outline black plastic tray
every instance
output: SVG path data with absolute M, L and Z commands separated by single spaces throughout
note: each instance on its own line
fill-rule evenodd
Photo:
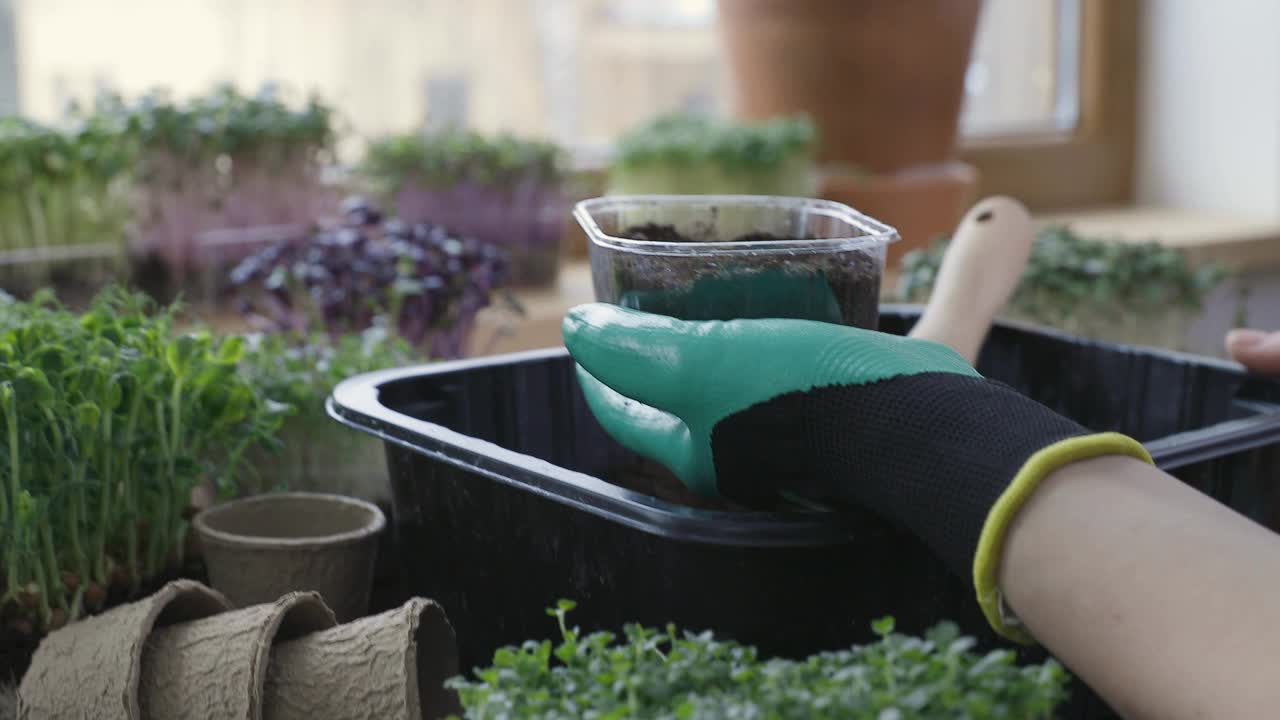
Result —
M 799 656 L 870 639 L 870 620 L 891 613 L 907 632 L 919 632 L 943 618 L 952 619 L 986 643 L 995 643 L 964 583 L 950 575 L 916 539 L 870 516 L 816 512 L 740 512 L 693 509 L 622 489 L 600 478 L 644 462 L 612 441 L 596 423 L 578 389 L 571 360 L 562 348 L 514 355 L 398 369 L 357 376 L 338 385 L 329 401 L 329 414 L 349 426 L 385 439 L 393 493 L 393 522 L 408 590 L 441 601 L 456 628 L 462 668 L 485 664 L 498 646 L 553 635 L 554 626 L 543 610 L 562 597 L 580 602 L 572 618 L 585 628 L 616 627 L 630 621 L 708 629 L 758 646 L 766 653 Z M 1248 377 L 1234 365 L 1205 358 L 1081 341 L 1059 334 L 1009 325 L 994 326 L 980 358 L 979 369 L 1092 428 L 1125 431 L 1144 442 L 1161 467 L 1273 529 L 1280 526 L 1280 382 Z M 919 316 L 916 309 L 889 307 L 880 319 L 882 331 L 904 334 Z M 1085 697 L 1067 714 L 1078 717 L 1106 716 L 1105 707 Z

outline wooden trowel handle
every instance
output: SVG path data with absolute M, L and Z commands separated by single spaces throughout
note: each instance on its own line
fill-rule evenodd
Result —
M 982 200 L 970 209 L 960 223 L 943 258 L 930 299 L 920 320 L 911 332 L 910 336 L 940 342 L 950 346 L 974 364 L 992 322 L 1011 297 L 1021 278 L 1031 251 L 1035 230 L 1030 214 L 1022 204 L 1008 197 L 997 196 Z

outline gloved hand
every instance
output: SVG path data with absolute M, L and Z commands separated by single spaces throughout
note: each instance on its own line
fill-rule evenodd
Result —
M 1068 463 L 1103 455 L 1122 454 L 1152 462 L 1146 450 L 1136 440 L 1114 433 L 1094 433 L 1001 384 L 982 377 L 954 351 L 941 344 L 821 322 L 783 319 L 685 322 L 601 303 L 574 308 L 563 322 L 564 340 L 578 364 L 578 376 L 591 409 L 604 428 L 621 444 L 668 467 L 693 490 L 750 503 L 785 491 L 826 503 L 865 506 L 914 531 L 960 576 L 972 579 L 981 608 L 994 628 L 1004 636 L 1027 642 L 1031 639 L 1003 614 L 996 581 L 1005 532 L 1017 511 L 1045 476 Z

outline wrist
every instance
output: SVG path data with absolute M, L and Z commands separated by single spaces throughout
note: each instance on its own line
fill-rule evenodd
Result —
M 1065 464 L 1044 476 L 1035 490 L 1027 496 L 1007 526 L 999 552 L 995 581 L 998 597 L 998 611 L 1006 628 L 1012 629 L 1015 634 L 1026 634 L 1024 623 L 1029 608 L 1067 588 L 1060 587 L 1058 567 L 1064 544 L 1069 546 L 1072 528 L 1079 528 L 1084 515 L 1092 515 L 1109 490 L 1155 472 L 1149 461 L 1132 455 L 1106 454 Z

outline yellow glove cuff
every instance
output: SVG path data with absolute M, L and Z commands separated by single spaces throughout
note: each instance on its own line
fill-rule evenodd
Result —
M 998 585 L 999 565 L 1008 528 L 1022 506 L 1048 475 L 1069 464 L 1108 455 L 1125 455 L 1154 465 L 1150 455 L 1142 444 L 1127 436 L 1116 433 L 1100 433 L 1066 439 L 1045 447 L 1030 457 L 992 507 L 985 520 L 974 560 L 973 573 L 978 602 L 991 627 L 1003 637 L 1024 644 L 1034 644 L 1034 639 L 1005 613 Z

